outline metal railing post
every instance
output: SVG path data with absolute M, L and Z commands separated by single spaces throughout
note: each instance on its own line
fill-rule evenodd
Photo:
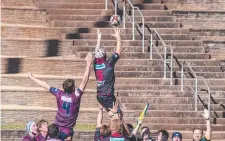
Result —
M 108 7 L 108 0 L 106 0 L 105 4 L 105 8 L 107 11 Z
M 125 27 L 126 23 L 126 5 L 125 0 L 123 2 L 123 28 L 126 28 L 126 25 Z
M 142 21 L 142 51 L 144 54 L 144 50 L 145 38 L 145 23 L 143 18 Z
M 198 111 L 198 107 L 197 109 L 198 104 L 197 99 L 198 99 L 197 95 L 198 97 L 198 78 L 196 76 L 195 83 L 195 111 Z
M 166 76 L 167 67 L 166 69 L 167 60 L 166 55 L 167 57 L 167 46 L 164 46 L 164 78 L 168 78 Z
M 153 40 L 152 37 L 153 39 L 152 35 L 153 37 L 152 33 L 153 35 L 153 31 L 152 29 L 150 36 L 150 58 L 152 61 L 152 50 L 153 42 L 152 44 Z
M 134 28 L 135 24 L 134 23 L 134 7 L 132 10 L 132 28 L 133 40 L 135 40 L 135 36 L 134 31 L 135 33 Z
M 210 114 L 211 109 L 210 104 L 211 106 L 211 92 L 209 88 L 208 90 L 209 94 L 208 99 L 208 107 L 209 117 L 210 119 L 210 116 L 211 112 Z
M 170 74 L 171 76 L 170 85 L 173 85 L 173 53 L 171 49 L 171 63 L 170 61 L 171 65 L 170 63 L 171 69 L 171 73 Z
M 184 61 L 182 62 L 181 75 L 181 91 L 185 90 L 183 89 L 184 81 Z

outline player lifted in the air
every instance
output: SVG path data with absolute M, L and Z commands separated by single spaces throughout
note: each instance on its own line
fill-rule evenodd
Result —
M 80 85 L 76 90 L 75 87 L 75 81 L 72 79 L 68 79 L 64 81 L 62 85 L 64 90 L 61 90 L 57 88 L 52 87 L 48 84 L 47 83 L 36 78 L 30 73 L 29 72 L 28 77 L 44 88 L 46 89 L 56 97 L 57 101 L 57 105 L 58 109 L 56 117 L 55 122 L 54 124 L 58 125 L 60 132 L 59 134 L 59 138 L 65 140 L 72 140 L 73 132 L 74 134 L 73 127 L 75 126 L 79 111 L 80 107 L 81 97 L 85 89 L 85 87 L 89 79 L 90 74 L 90 70 L 92 61 L 92 57 L 91 53 L 88 53 L 86 60 L 87 66 L 86 64 L 86 69 L 84 74 L 83 79 Z
M 98 38 L 96 47 L 95 51 L 94 68 L 95 74 L 97 81 L 97 99 L 100 104 L 105 108 L 108 113 L 110 117 L 113 116 L 113 113 L 108 109 L 113 107 L 113 103 L 117 100 L 116 99 L 114 95 L 114 88 L 115 80 L 114 67 L 120 56 L 121 52 L 121 35 L 120 37 L 121 30 L 118 28 L 115 29 L 115 34 L 112 34 L 112 36 L 116 37 L 117 43 L 116 50 L 111 57 L 107 59 L 106 56 L 106 50 L 105 52 L 104 48 L 100 48 L 101 32 L 100 33 L 98 29 Z

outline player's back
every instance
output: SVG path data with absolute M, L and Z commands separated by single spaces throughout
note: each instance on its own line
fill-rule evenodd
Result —
M 97 81 L 97 93 L 100 94 L 113 94 L 114 92 L 114 87 L 115 79 L 114 68 L 115 64 L 119 58 L 119 55 L 116 53 L 114 53 L 108 60 L 100 61 L 99 62 L 97 58 L 95 58 L 94 64 L 94 68 Z
M 72 128 L 75 126 L 77 117 L 79 112 L 80 106 L 81 97 L 83 93 L 79 88 L 75 90 L 75 92 L 70 94 L 66 93 L 63 91 L 56 88 L 51 88 L 50 91 L 54 95 L 56 96 L 57 100 L 57 105 L 58 109 L 55 122 L 58 125 L 64 127 Z

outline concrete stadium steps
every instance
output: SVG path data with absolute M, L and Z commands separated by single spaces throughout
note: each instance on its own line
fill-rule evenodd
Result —
M 59 8 L 76 9 L 94 9 L 92 10 L 99 9 L 105 9 L 105 3 L 92 3 L 92 1 L 88 2 L 90 3 L 79 3 L 63 2 L 58 3 L 54 2 L 36 2 L 35 5 L 40 8 L 46 9 L 51 8 Z M 163 10 L 165 9 L 165 5 L 161 4 L 134 4 L 134 6 L 137 6 L 142 9 L 155 10 Z M 114 9 L 114 5 L 109 2 L 111 4 L 108 4 L 108 9 Z M 121 4 L 119 4 L 119 7 L 121 7 Z
M 183 53 L 173 53 L 174 56 L 178 59 L 208 59 L 210 58 L 209 54 L 205 53 L 189 53 L 191 54 Z M 148 52 L 144 53 L 136 52 L 123 52 L 123 55 L 122 53 L 121 58 L 126 59 L 132 59 L 130 58 L 137 59 L 149 59 L 150 57 L 149 53 Z M 81 58 L 85 58 L 87 53 L 85 52 L 76 52 L 75 54 L 76 56 Z M 161 59 L 161 58 L 158 53 L 154 52 L 153 54 L 153 58 L 156 59 Z M 115 52 L 107 52 L 107 55 L 110 56 Z M 163 56 L 163 53 L 159 54 L 162 56 Z M 167 54 L 167 56 L 170 56 L 170 54 Z
M 53 8 L 49 8 L 45 10 L 47 11 L 47 13 L 51 15 L 56 15 L 60 14 L 69 15 L 95 15 L 110 16 L 114 14 L 114 10 L 110 9 L 106 10 L 102 9 L 94 9 L 96 10 L 90 9 L 68 9 L 64 8 L 66 9 L 59 8 L 61 9 Z M 155 16 L 172 16 L 172 12 L 171 11 L 163 10 L 141 10 L 141 11 L 144 17 L 145 16 L 150 16 L 148 15 Z M 139 15 L 137 11 L 135 11 L 135 15 Z
M 77 69 L 76 69 L 78 64 L 79 67 L 79 65 L 83 66 L 84 61 L 81 61 L 73 59 L 68 60 L 66 59 L 55 59 L 47 58 L 49 59 L 33 58 L 27 58 L 29 59 L 23 58 L 1 58 L 2 62 L 1 69 L 3 74 L 10 73 L 26 73 L 30 71 L 31 72 L 39 74 L 59 75 L 66 74 L 70 76 L 72 75 L 83 76 L 83 70 L 85 70 L 85 67 Z M 116 75 L 119 77 L 129 77 L 128 75 L 133 75 L 131 76 L 130 77 L 139 77 L 137 76 L 148 77 L 160 78 L 163 76 L 163 72 L 160 68 L 161 71 L 155 71 L 159 68 L 153 69 L 155 68 L 147 69 L 150 71 L 139 71 L 133 72 L 126 69 L 126 66 L 124 66 L 124 69 L 120 71 L 116 71 Z M 218 77 L 224 78 L 224 72 L 202 72 L 200 71 L 195 73 L 200 76 L 204 76 L 207 78 L 213 78 L 213 76 L 216 78 L 220 78 Z M 176 77 L 179 77 L 180 72 L 176 70 Z M 168 77 L 169 75 L 169 69 L 168 71 Z M 90 75 L 94 75 L 94 72 L 93 74 Z M 12 64 L 17 64 L 15 65 Z M 186 71 L 185 74 L 187 73 Z
M 192 53 L 201 53 L 205 52 L 204 49 L 205 48 L 193 46 L 172 46 L 174 54 L 175 53 L 181 52 Z M 76 46 L 75 44 L 74 48 L 76 51 L 77 52 L 90 52 L 88 51 L 92 52 L 95 51 L 96 46 Z M 122 52 L 142 52 L 142 46 L 123 46 L 122 48 Z M 114 52 L 115 50 L 115 46 L 104 46 L 105 50 L 108 52 Z M 164 47 L 160 46 L 159 46 L 157 47 L 156 47 L 159 52 L 163 52 L 164 51 Z M 147 50 L 149 50 L 147 46 L 145 49 L 145 52 L 150 52 Z M 155 48 L 153 48 L 152 52 L 156 52 Z
M 111 16 L 92 15 L 65 15 L 61 14 L 59 15 L 49 15 L 48 19 L 49 18 L 51 20 L 59 20 L 76 21 L 110 21 Z M 145 21 L 149 21 L 162 22 L 176 22 L 175 17 L 173 16 L 144 16 Z M 139 16 L 135 16 L 135 21 L 140 21 L 143 19 Z M 128 21 L 128 17 L 126 17 L 127 23 Z
M 201 41 L 187 40 L 164 40 L 165 44 L 173 46 L 201 46 Z M 92 39 L 87 40 L 83 39 L 73 39 L 73 40 L 76 44 L 77 45 L 86 45 L 95 46 L 96 44 L 96 40 L 90 40 Z M 141 40 L 134 40 L 136 41 L 130 40 L 124 40 L 126 41 L 122 41 L 122 46 L 141 46 L 142 44 Z M 102 40 L 101 43 L 102 46 L 116 46 L 116 40 Z M 162 46 L 162 45 L 161 41 L 156 41 L 154 41 L 155 45 L 156 43 L 157 42 L 158 46 Z M 149 42 L 148 41 L 144 41 L 146 42 L 144 43 L 149 45 Z
M 4 47 L 2 55 L 2 74 L 2 80 L 3 88 L 1 89 L 3 102 L 2 107 L 2 118 L 3 124 L 11 124 L 20 123 L 24 124 L 32 119 L 38 120 L 44 118 L 52 122 L 57 110 L 54 96 L 43 90 L 36 84 L 27 78 L 27 74 L 20 74 L 30 72 L 41 74 L 53 74 L 51 75 L 34 75 L 54 86 L 60 88 L 63 81 L 67 78 L 74 78 L 76 82 L 76 87 L 81 82 L 85 65 L 84 59 L 80 58 L 86 56 L 87 51 L 93 51 L 96 44 L 96 28 L 92 25 L 95 20 L 98 26 L 105 26 L 103 21 L 109 21 L 110 16 L 114 13 L 112 2 L 109 0 L 109 10 L 104 10 L 105 0 L 59 0 L 18 0 L 10 0 L 7 4 L 7 1 L 3 0 L 3 7 L 5 15 L 9 14 L 12 19 L 4 19 L 7 24 L 3 25 L 3 43 Z M 116 77 L 115 94 L 121 99 L 122 107 L 125 111 L 124 116 L 127 121 L 135 124 L 135 120 L 140 114 L 144 106 L 143 101 L 150 98 L 151 104 L 150 109 L 145 118 L 145 123 L 151 130 L 166 129 L 171 133 L 175 130 L 182 132 L 184 141 L 188 141 L 192 136 L 191 130 L 195 127 L 201 127 L 205 129 L 205 125 L 204 120 L 201 115 L 204 106 L 199 102 L 198 107 L 199 111 L 194 112 L 194 103 L 193 92 L 190 87 L 194 87 L 194 79 L 185 80 L 184 91 L 181 91 L 180 70 L 178 65 L 174 62 L 175 65 L 174 70 L 177 78 L 173 78 L 173 86 L 170 86 L 170 79 L 163 79 L 163 73 L 162 60 L 158 60 L 154 50 L 154 60 L 150 61 L 148 49 L 149 43 L 145 40 L 145 51 L 144 56 L 141 52 L 141 40 L 137 31 L 135 31 L 137 41 L 131 41 L 132 29 L 128 28 L 123 30 L 123 41 L 124 51 L 116 66 L 116 75 L 121 77 Z M 205 47 L 211 42 L 202 42 L 196 39 L 207 37 L 209 33 L 213 35 L 223 36 L 223 32 L 211 30 L 199 37 L 199 30 L 195 31 L 196 35 L 187 28 L 180 28 L 180 24 L 176 20 L 187 20 L 181 11 L 176 15 L 174 11 L 175 7 L 182 7 L 177 4 L 174 8 L 161 4 L 161 0 L 133 0 L 143 13 L 147 24 L 151 23 L 150 27 L 159 27 L 157 30 L 168 45 L 172 45 L 176 57 L 178 57 L 179 61 L 188 60 L 198 76 L 204 76 L 209 84 L 211 89 L 212 102 L 211 109 L 211 118 L 213 133 L 213 141 L 223 141 L 225 137 L 224 114 L 225 92 L 224 83 L 225 74 L 221 71 L 221 62 L 216 60 L 208 59 L 212 57 Z M 86 124 L 91 124 L 96 123 L 96 119 L 98 112 L 98 103 L 96 99 L 96 81 L 92 70 L 91 76 L 81 103 L 81 109 L 77 123 Z M 101 28 L 103 35 L 102 46 L 106 46 L 109 55 L 114 51 L 116 44 L 116 40 L 107 34 L 114 33 L 113 28 Z M 208 14 L 209 19 L 205 18 L 204 12 L 194 12 L 189 10 L 196 15 L 187 15 L 193 20 L 209 21 L 213 19 L 217 20 L 214 15 Z M 93 132 L 82 132 L 75 135 L 75 140 L 80 141 L 89 140 L 93 140 Z M 203 81 L 199 80 L 199 96 L 206 105 L 208 96 Z M 8 141 L 11 140 L 15 141 L 25 134 L 16 134 L 14 138 L 2 137 Z M 163 50 L 162 43 L 158 41 L 154 41 L 161 53 Z M 202 5 L 199 9 L 203 10 L 210 7 L 215 9 L 214 5 L 210 5 L 206 6 Z M 31 19 L 41 11 L 37 20 L 37 25 L 32 23 L 36 20 Z M 217 26 L 220 24 L 204 24 L 204 26 Z M 192 24 L 197 30 L 199 22 Z M 55 54 L 48 54 L 51 49 L 55 50 Z M 183 5 L 183 11 L 191 8 Z M 53 25 L 54 21 L 59 27 L 48 27 Z M 26 13 L 30 12 L 28 20 L 26 20 Z M 140 21 L 140 17 L 136 15 L 135 20 Z M 150 38 L 149 33 L 146 28 L 147 38 Z M 73 40 L 62 40 L 68 37 Z M 88 21 L 86 25 L 80 22 Z M 199 13 L 201 18 L 195 16 Z M 6 33 L 11 31 L 16 31 L 9 34 Z M 32 98 L 37 96 L 39 100 Z M 211 37 L 206 40 L 215 39 Z M 47 57 L 45 58 L 34 58 L 36 57 Z M 194 5 L 192 9 L 197 9 Z M 105 112 L 103 117 L 107 117 Z M 22 3 L 28 3 L 23 6 Z M 189 81 L 191 86 L 187 85 Z M 46 21 L 42 22 L 42 18 Z M 13 99 L 10 97 L 17 97 Z
M 50 39 L 63 39 L 62 33 L 62 29 L 60 28 L 56 28 L 41 26 L 30 26 L 24 25 L 6 24 L 2 24 L 2 37 L 5 38 L 14 38 L 12 39 L 21 38 L 31 38 Z M 66 38 L 71 39 L 96 39 L 97 35 L 96 33 L 81 33 L 77 32 L 79 33 L 66 33 Z M 192 40 L 190 34 L 181 34 L 177 35 L 173 34 L 161 34 L 160 36 L 165 40 Z M 132 40 L 132 35 L 130 34 L 122 34 L 122 40 Z M 112 36 L 108 33 L 109 34 L 103 34 L 102 37 L 103 40 L 110 40 L 115 38 Z M 135 35 L 135 39 L 141 40 L 143 38 L 139 35 Z M 146 34 L 146 39 L 150 39 L 150 34 Z M 154 34 L 153 39 L 155 40 L 159 39 Z
M 209 10 L 203 10 L 199 8 L 200 9 L 184 9 L 172 10 L 173 15 L 177 16 L 177 20 L 187 20 L 189 17 L 190 21 L 194 20 L 192 21 L 214 21 L 212 20 L 219 21 L 224 21 L 225 9 L 223 10 L 224 9 L 211 10 L 207 9 Z
M 96 35 L 98 28 L 78 28 L 72 27 L 74 28 L 70 27 L 65 27 L 61 28 L 64 33 L 95 33 Z M 159 33 L 160 34 L 189 34 L 189 29 L 185 28 L 156 28 L 156 29 Z M 101 30 L 99 30 L 103 33 L 101 34 L 105 34 L 114 33 L 114 32 L 113 28 L 101 28 Z M 132 28 L 126 28 L 122 30 L 122 34 L 132 34 Z M 144 33 L 149 34 L 149 32 L 146 28 Z M 136 30 L 135 31 L 135 35 L 140 35 Z
M 59 40 L 54 38 L 50 38 L 45 40 L 37 38 L 27 39 L 29 38 L 14 38 L 16 39 L 8 38 L 3 38 L 2 41 L 2 46 L 4 46 L 4 48 L 2 48 L 2 55 L 7 56 L 14 56 L 37 57 L 41 57 L 60 56 L 64 56 L 73 55 L 77 52 L 78 57 L 79 55 L 84 56 L 82 55 L 89 51 L 94 51 L 94 48 L 96 43 L 92 42 L 89 42 L 88 39 L 82 39 L 83 41 L 81 42 L 77 39 L 73 39 L 77 41 L 69 40 Z M 201 57 L 204 58 L 204 57 L 209 58 L 209 54 L 205 53 L 205 49 L 200 46 L 189 46 L 185 44 L 183 40 L 177 40 L 177 42 L 174 42 L 170 40 L 167 41 L 172 43 L 173 44 L 182 44 L 185 46 L 172 46 L 174 53 L 177 54 L 181 52 L 181 50 L 183 54 L 205 54 L 203 57 L 202 55 L 200 56 L 196 55 L 196 57 L 200 59 Z M 128 42 L 124 40 L 122 43 L 123 45 L 122 52 L 126 54 L 132 53 L 136 57 L 141 57 L 143 54 L 143 57 L 149 58 L 149 43 L 146 42 L 145 47 L 145 54 L 141 53 L 142 51 L 142 47 L 140 43 L 136 41 L 132 41 Z M 101 42 L 102 47 L 106 47 L 106 51 L 113 52 L 115 51 L 116 42 L 113 41 L 115 40 L 105 40 Z M 160 45 L 156 48 L 161 52 L 163 51 L 163 47 Z M 41 34 L 36 36 L 31 35 L 31 36 L 35 37 L 46 36 L 46 34 L 39 33 Z M 27 30 L 27 35 L 22 35 L 25 36 L 30 36 L 29 30 L 28 32 Z M 156 54 L 156 51 L 154 47 L 153 49 L 153 53 Z M 3 35 L 8 33 L 3 31 Z M 14 51 L 16 50 L 20 50 L 20 52 Z M 70 36 L 74 37 L 74 35 L 67 35 Z M 85 41 L 87 41 L 87 44 L 85 44 Z M 35 32 L 35 30 L 33 31 L 30 32 Z M 181 56 L 183 55 L 179 55 L 177 56 Z M 179 59 L 183 59 L 185 58 L 181 58 Z
M 25 7 L 34 7 L 34 3 L 33 0 L 1 0 L 1 6 L 10 6 Z
M 176 97 L 171 94 L 171 96 L 161 95 L 152 97 L 150 94 L 145 94 L 145 96 L 139 96 L 134 100 L 132 96 L 120 96 L 120 92 L 118 90 L 119 95 L 118 99 L 120 100 L 122 109 L 126 111 L 127 110 L 131 110 L 135 109 L 138 110 L 142 110 L 145 105 L 144 101 L 149 100 L 151 104 L 149 110 L 181 110 L 185 111 L 188 110 L 190 111 L 195 109 L 193 94 L 193 91 L 192 93 L 192 97 Z M 14 91 L 12 86 L 10 90 L 8 87 L 8 91 L 3 85 L 3 89 L 1 90 L 2 96 L 1 94 L 2 104 L 5 105 L 12 105 L 14 104 L 24 106 L 38 106 L 56 108 L 56 100 L 54 96 L 50 93 L 40 88 L 32 87 L 28 88 L 24 87 L 19 87 L 15 90 Z M 81 104 L 81 108 L 87 108 L 91 107 L 94 108 L 98 108 L 99 104 L 96 98 L 96 92 L 87 89 L 82 97 Z M 219 103 L 224 103 L 225 99 L 225 98 L 220 97 L 216 97 L 216 96 L 212 94 L 213 100 L 216 102 L 212 102 L 211 109 L 213 111 L 223 111 L 224 109 L 223 104 Z M 207 98 L 205 97 L 200 93 L 201 101 L 205 102 L 207 102 Z M 203 110 L 204 108 L 200 102 L 200 101 L 198 101 L 199 105 L 198 106 L 198 110 Z
M 181 34 L 177 35 L 171 34 L 162 34 L 159 36 L 161 36 L 163 40 L 192 40 L 191 36 L 188 34 Z M 79 33 L 77 34 L 79 35 L 75 34 L 76 36 L 73 37 L 73 34 L 66 34 L 66 39 L 96 39 L 97 35 L 98 34 L 86 33 Z M 111 35 L 107 34 L 102 34 L 102 40 L 113 40 L 116 38 Z M 132 40 L 132 35 L 128 34 L 123 34 L 122 33 L 121 38 L 122 41 L 127 40 Z M 135 35 L 135 39 L 137 40 L 141 40 L 143 38 L 139 35 Z M 158 40 L 158 37 L 155 35 L 153 35 L 153 40 Z M 150 35 L 146 35 L 145 39 L 150 39 Z
M 60 2 L 57 0 L 35 0 L 35 2 L 51 2 L 66 3 L 90 3 L 90 1 L 88 0 L 61 0 Z M 132 0 L 133 5 L 134 4 L 139 3 L 161 3 L 161 0 L 152 0 L 154 1 L 150 0 Z M 105 0 L 92 0 L 91 3 L 105 3 Z M 109 1 L 108 0 L 109 4 L 113 2 Z
M 194 10 L 198 11 L 196 10 L 201 11 L 208 11 L 208 12 L 212 11 L 225 10 L 225 4 L 223 3 L 215 3 L 209 2 L 211 3 L 201 3 L 203 4 L 197 3 L 191 3 L 187 4 L 189 3 L 177 4 L 173 4 L 167 3 L 166 6 L 168 9 L 173 10 L 171 9 L 176 10 L 188 10 L 192 11 Z
M 17 86 L 34 87 L 38 87 L 38 85 L 34 83 L 30 80 L 27 78 L 27 74 L 2 74 L 1 84 L 5 86 Z M 133 78 L 117 77 L 116 80 L 116 85 L 125 84 L 140 84 L 159 85 L 170 85 L 170 81 L 169 79 L 155 78 L 138 78 L 140 79 Z M 45 81 L 55 87 L 59 87 L 59 89 L 62 85 L 62 83 L 65 79 L 72 78 L 70 79 L 75 79 L 76 85 L 77 86 L 81 83 L 82 79 L 82 76 L 74 76 L 76 75 L 70 76 L 62 76 L 44 75 L 40 75 L 34 74 L 34 76 L 40 79 Z M 212 85 L 216 85 L 221 86 L 225 85 L 225 81 L 222 79 L 206 79 L 206 81 L 210 86 Z M 89 80 L 87 87 L 88 89 L 90 86 L 94 86 L 96 85 L 96 81 L 95 77 L 90 77 Z M 185 79 L 184 82 L 185 85 L 189 85 L 189 84 L 193 85 L 195 84 L 195 80 L 193 79 Z M 177 85 L 179 85 L 181 84 L 181 80 L 178 78 L 174 78 L 173 81 L 176 81 Z M 200 85 L 205 85 L 201 79 L 200 79 L 198 83 Z M 167 94 L 171 94 L 173 93 L 169 93 Z M 123 95 L 125 94 L 123 93 L 122 93 Z
M 220 29 L 216 28 L 212 29 L 214 28 L 203 28 L 205 29 L 199 28 L 192 28 L 191 30 L 190 28 L 191 35 L 196 38 L 199 37 L 204 36 L 208 37 L 215 36 L 219 36 L 223 37 L 225 34 L 225 29 Z
M 44 39 L 46 40 L 51 39 L 62 39 L 63 36 L 62 33 L 61 29 L 51 28 L 52 27 L 38 26 L 29 26 L 25 25 L 11 24 L 2 24 L 1 29 L 2 37 L 4 41 L 4 38 L 9 38 L 13 39 L 20 38 L 18 39 L 22 38 L 33 39 L 31 38 Z
M 32 8 L 8 7 L 1 7 L 1 22 L 3 23 L 18 24 L 35 25 L 49 26 L 49 23 L 47 21 L 47 14 L 45 10 L 41 10 L 36 8 Z
M 93 27 L 104 28 L 111 27 L 111 25 L 109 21 L 98 21 L 100 22 L 93 21 L 95 22 L 89 21 L 84 22 L 82 21 L 69 21 L 59 20 L 55 20 L 51 22 L 51 25 L 57 27 L 78 27 L 82 28 L 89 27 Z M 156 28 L 163 28 L 167 27 L 172 28 L 179 28 L 180 26 L 180 24 L 176 22 L 145 22 L 145 25 L 149 27 Z M 131 28 L 132 28 L 132 23 L 126 23 L 126 27 Z M 138 22 L 137 24 L 139 24 Z
M 4 48 L 2 48 L 2 55 L 13 56 L 19 56 L 38 57 L 58 56 L 63 55 L 72 55 L 74 54 L 73 49 L 73 41 L 71 40 L 64 41 L 56 39 L 47 39 L 45 40 L 37 38 L 36 39 L 22 38 L 12 39 L 11 37 L 10 39 L 4 38 L 1 43 Z M 34 32 L 33 31 L 32 28 L 30 31 Z
M 9 123 L 17 124 L 26 123 L 32 119 L 32 120 L 36 120 L 45 119 L 51 122 L 52 121 L 54 120 L 56 113 L 56 108 L 39 107 L 35 106 L 31 106 L 7 105 L 2 105 L 2 124 L 11 124 Z M 149 110 L 149 111 L 145 117 L 147 118 L 150 117 L 163 117 L 168 119 L 171 117 L 175 118 L 179 117 L 183 117 L 183 119 L 194 118 L 198 118 L 202 117 L 200 113 L 201 111 L 196 112 L 190 111 L 168 110 Z M 81 108 L 80 111 L 78 118 L 77 123 L 81 124 L 86 122 L 88 121 L 92 121 L 92 125 L 96 119 L 98 112 L 98 108 Z M 165 129 L 170 130 L 192 130 L 194 127 L 199 126 L 203 127 L 204 130 L 205 128 L 205 124 L 188 125 L 188 124 L 182 125 L 184 124 L 164 124 L 166 128 L 153 127 L 156 126 L 160 126 L 160 123 L 150 123 L 153 124 L 149 126 L 153 130 Z M 129 117 L 129 118 L 133 117 L 134 119 L 139 117 L 139 116 L 142 111 L 143 110 L 127 110 L 125 111 L 124 112 L 124 118 Z M 215 111 L 211 112 L 211 117 L 214 118 L 223 118 L 223 111 Z M 220 131 L 224 131 L 223 129 L 225 128 L 222 124 L 212 124 L 212 130 Z M 171 129 L 170 125 L 176 125 L 178 126 L 173 129 Z M 108 118 L 106 112 L 104 112 L 104 117 Z M 12 114 L 15 112 L 19 113 L 16 115 Z M 24 115 L 27 115 L 23 118 L 19 118 Z M 16 108 L 9 108 L 13 106 L 16 106 Z
M 2 139 L 6 139 L 5 138 L 9 141 L 21 141 L 23 137 L 27 134 L 25 130 L 14 130 L 16 131 L 8 130 L 2 130 Z M 73 137 L 73 139 L 76 139 L 76 141 L 93 140 L 94 135 L 94 131 L 80 131 L 74 130 L 76 131 Z M 223 141 L 224 136 L 223 133 L 225 132 L 221 131 L 214 131 L 212 135 L 212 139 L 215 141 Z M 183 141 L 189 141 L 192 136 L 192 131 L 188 131 L 182 130 L 181 133 L 182 133 Z M 154 137 L 155 139 L 157 131 L 155 130 L 151 130 L 151 137 Z M 176 131 L 172 130 L 168 130 L 168 132 L 170 135 L 174 132 Z M 8 136 L 11 137 L 9 140 Z M 167 140 L 170 141 L 171 141 L 171 139 Z

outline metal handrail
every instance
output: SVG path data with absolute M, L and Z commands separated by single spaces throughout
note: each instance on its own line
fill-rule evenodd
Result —
M 126 28 L 126 16 L 127 16 L 129 20 L 132 24 L 132 40 L 135 40 L 135 19 L 134 21 L 135 15 L 135 11 L 136 9 L 139 13 L 141 17 L 142 21 L 142 52 L 144 52 L 145 36 L 145 26 L 144 28 L 145 22 L 144 17 L 142 13 L 138 7 L 134 6 L 133 5 L 130 0 L 127 0 L 125 1 L 125 0 L 123 2 L 123 11 L 124 15 L 123 20 L 124 18 L 123 27 Z M 127 1 L 128 3 L 132 9 L 132 14 L 131 19 L 128 13 L 126 11 L 126 2 Z M 137 23 L 136 25 L 141 28 Z
M 164 41 L 161 37 L 159 33 L 158 33 L 156 29 L 152 28 L 150 28 L 150 59 L 152 60 L 153 57 L 152 52 L 153 54 L 152 49 L 153 51 L 152 47 L 154 47 L 157 51 L 161 58 L 163 59 L 164 63 L 164 78 L 168 78 L 166 76 L 167 67 L 167 63 L 170 63 L 171 68 L 170 71 L 170 85 L 174 84 L 173 83 L 173 57 L 174 59 L 173 53 L 173 49 L 170 45 L 166 45 Z M 158 37 L 162 44 L 164 48 L 164 59 L 161 55 L 153 42 L 153 34 L 155 33 L 157 37 Z M 167 46 L 170 50 L 171 55 L 170 62 L 166 61 L 168 60 L 167 57 Z
M 123 20 L 124 18 L 123 23 L 123 28 L 126 28 L 126 16 L 127 16 L 129 20 L 132 24 L 132 40 L 135 40 L 135 22 L 134 17 L 135 13 L 134 13 L 136 9 L 138 11 L 142 19 L 142 26 L 143 24 L 142 29 L 142 52 L 144 52 L 145 35 L 144 25 L 145 23 L 144 17 L 139 8 L 135 6 L 134 7 L 130 0 L 125 0 L 123 0 Z M 127 1 L 130 6 L 132 9 L 132 18 L 131 20 L 128 13 L 127 15 L 126 8 L 126 1 Z M 105 7 L 105 9 L 108 9 L 108 0 L 106 0 Z M 138 24 L 137 25 L 140 27 Z
M 151 38 L 150 43 L 151 43 L 150 50 L 150 59 L 152 59 L 152 46 L 154 45 L 154 47 L 163 60 L 164 64 L 164 78 L 167 78 L 166 74 L 167 68 L 167 62 L 168 64 L 167 57 L 167 48 L 171 49 L 170 50 L 171 56 L 170 60 L 171 58 L 170 65 L 171 63 L 170 77 L 171 77 L 170 81 L 170 85 L 174 84 L 173 83 L 173 50 L 171 46 L 165 44 L 165 43 L 159 34 L 156 29 L 150 29 L 152 30 L 151 34 Z M 123 20 L 123 28 L 127 27 L 126 26 L 126 17 L 127 15 L 128 19 L 132 24 L 132 39 L 135 40 L 135 30 L 134 32 L 135 26 L 134 13 L 136 9 L 138 11 L 142 19 L 142 52 L 144 52 L 145 42 L 145 22 L 144 17 L 142 13 L 138 7 L 134 6 L 133 5 L 130 0 L 125 0 L 123 0 Z M 158 36 L 164 47 L 164 60 L 163 58 L 159 52 L 156 48 L 157 47 L 153 44 L 153 42 L 152 38 L 153 32 Z M 126 11 L 126 1 L 127 1 L 130 6 L 132 9 L 132 14 L 131 19 L 128 13 Z M 136 25 L 140 28 L 141 28 L 137 23 Z M 106 3 L 108 3 L 108 0 L 106 0 Z
M 184 76 L 184 67 L 184 66 L 186 62 L 187 66 L 191 71 L 195 78 L 195 90 L 194 90 L 189 82 L 188 83 L 193 91 L 194 91 L 195 95 L 195 111 L 198 111 L 197 105 L 198 91 L 198 79 L 199 81 L 198 77 L 191 66 L 185 61 L 182 62 L 181 75 L 181 91 L 185 90 L 183 89 L 184 85 L 183 87 L 184 83 L 184 77 L 186 78 L 186 76 Z M 211 92 L 210 88 L 208 84 L 204 78 L 203 76 L 203 79 L 202 79 L 206 86 L 207 86 L 208 92 L 208 106 L 207 104 L 208 108 L 209 116 L 210 118 L 210 114 L 211 106 L 210 108 L 211 102 Z

